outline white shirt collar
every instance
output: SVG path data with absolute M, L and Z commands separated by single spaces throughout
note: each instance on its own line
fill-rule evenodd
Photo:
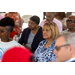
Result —
M 75 60 L 75 58 L 72 58 L 66 61 L 64 62 L 70 62 L 74 60 Z

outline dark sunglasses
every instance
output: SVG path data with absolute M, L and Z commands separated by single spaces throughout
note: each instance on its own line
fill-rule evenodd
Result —
M 66 45 L 56 46 L 55 45 L 55 49 L 58 51 L 59 51 L 61 47 L 68 46 L 71 44 L 64 44 Z
M 75 23 L 73 20 L 66 20 L 66 22 L 73 23 Z

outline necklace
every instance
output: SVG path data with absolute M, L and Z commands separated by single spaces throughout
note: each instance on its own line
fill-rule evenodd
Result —
M 46 44 L 48 45 L 52 43 L 53 41 L 48 43 L 48 40 Z

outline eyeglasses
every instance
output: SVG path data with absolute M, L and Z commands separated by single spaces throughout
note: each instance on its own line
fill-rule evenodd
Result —
M 55 45 L 55 49 L 58 51 L 59 51 L 61 47 L 68 46 L 71 44 L 64 44 L 66 45 L 56 46 Z
M 36 24 L 29 21 L 28 23 L 32 25 L 34 25 Z
M 66 20 L 66 22 L 73 23 L 75 23 L 73 20 Z

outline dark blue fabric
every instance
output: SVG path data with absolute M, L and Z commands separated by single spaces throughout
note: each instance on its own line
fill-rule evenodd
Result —
M 40 41 L 44 40 L 42 34 L 42 27 L 40 27 L 37 33 L 34 38 L 31 46 L 32 50 L 31 50 L 34 54 L 34 52 L 38 46 L 40 42 Z M 19 43 L 22 44 L 24 44 L 22 43 L 26 44 L 30 33 L 31 29 L 27 28 L 23 30 L 21 37 L 19 40 Z
M 70 62 L 75 62 L 75 60 L 74 60 Z

